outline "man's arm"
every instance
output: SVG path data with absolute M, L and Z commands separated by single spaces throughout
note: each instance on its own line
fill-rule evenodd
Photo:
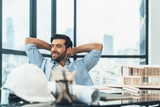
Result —
M 25 40 L 25 44 L 32 44 L 36 45 L 38 49 L 45 49 L 50 51 L 51 49 L 51 45 L 48 43 L 42 40 L 34 38 L 29 38 L 28 36 Z
M 89 52 L 94 49 L 102 51 L 101 50 L 103 49 L 103 45 L 100 43 L 92 43 L 90 44 L 86 44 L 76 47 L 72 49 L 72 54 L 75 54 L 83 52 Z

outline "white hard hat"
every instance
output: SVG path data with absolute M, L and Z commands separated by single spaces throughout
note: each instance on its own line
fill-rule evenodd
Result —
M 6 82 L 2 88 L 6 88 L 14 92 L 14 94 L 23 99 L 30 102 L 44 102 L 55 101 L 55 99 L 51 93 L 51 92 L 48 87 L 48 82 L 45 75 L 44 74 L 41 70 L 41 69 L 36 66 L 37 65 L 29 64 L 23 64 L 23 65 L 17 68 L 9 74 Z

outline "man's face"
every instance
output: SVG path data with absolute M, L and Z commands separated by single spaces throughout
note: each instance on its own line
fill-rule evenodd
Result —
M 58 62 L 66 59 L 67 57 L 65 45 L 64 46 L 65 40 L 63 39 L 54 39 L 52 42 L 51 47 L 52 45 L 51 50 L 52 59 Z

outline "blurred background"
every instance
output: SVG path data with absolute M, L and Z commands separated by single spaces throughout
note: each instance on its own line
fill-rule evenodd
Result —
M 24 48 L 25 37 L 32 37 L 41 39 L 49 43 L 51 35 L 56 33 L 68 35 L 71 39 L 73 41 L 74 47 L 87 43 L 103 43 L 103 52 L 98 64 L 89 72 L 95 85 L 108 84 L 114 82 L 121 82 L 121 66 L 124 65 L 156 64 L 160 64 L 160 59 L 159 57 L 160 53 L 157 48 L 159 43 L 160 37 L 159 38 L 160 33 L 158 25 L 160 25 L 160 15 L 158 15 L 160 0 L 93 0 L 0 0 L 0 61 L 0 65 L 1 73 L 0 77 L 2 86 L 5 82 L 8 74 L 16 67 L 29 62 L 26 56 Z M 51 61 L 50 51 L 40 50 L 44 57 Z M 72 61 L 78 59 L 82 58 L 86 53 L 74 55 L 71 59 Z

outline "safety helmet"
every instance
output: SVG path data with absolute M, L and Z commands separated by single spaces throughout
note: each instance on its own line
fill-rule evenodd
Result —
M 6 88 L 10 90 L 17 96 L 27 101 L 32 102 L 44 102 L 55 101 L 55 99 L 51 93 L 51 92 L 48 87 L 48 83 L 47 79 L 45 75 L 41 70 L 41 69 L 36 66 L 37 65 L 29 64 L 24 64 L 18 67 L 13 71 L 9 74 L 6 82 L 3 86 L 2 89 Z

